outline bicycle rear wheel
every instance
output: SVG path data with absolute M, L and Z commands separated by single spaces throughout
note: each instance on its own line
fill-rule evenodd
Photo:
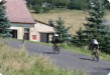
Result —
M 94 61 L 96 61 L 94 60 L 99 61 L 99 55 L 97 50 L 95 49 L 97 48 L 95 48 L 92 54 L 92 60 Z
M 60 47 L 58 46 L 54 46 L 53 49 L 54 53 L 59 54 L 60 52 Z

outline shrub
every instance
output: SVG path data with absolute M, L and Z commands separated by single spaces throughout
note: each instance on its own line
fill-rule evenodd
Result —
M 33 8 L 34 9 L 36 13 L 42 13 L 47 12 L 51 9 L 48 7 L 43 7 L 38 5 L 34 5 Z
M 43 11 L 42 7 L 37 5 L 34 5 L 33 8 L 34 9 L 36 13 L 42 13 Z

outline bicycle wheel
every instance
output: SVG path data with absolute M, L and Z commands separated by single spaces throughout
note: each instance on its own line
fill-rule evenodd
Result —
M 92 60 L 94 61 L 96 57 L 95 58 L 95 53 L 93 51 L 92 56 Z
M 54 45 L 53 50 L 55 54 L 59 54 L 60 52 L 60 47 L 59 46 L 55 46 Z
M 99 61 L 99 55 L 97 51 L 96 56 L 96 61 Z
M 98 48 L 94 48 L 92 55 L 92 60 L 94 61 L 96 61 L 94 60 L 99 61 L 99 55 L 97 49 Z

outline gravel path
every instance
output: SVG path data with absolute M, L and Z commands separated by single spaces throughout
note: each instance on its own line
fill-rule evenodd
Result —
M 95 61 L 91 61 L 91 57 L 86 56 L 86 55 L 74 53 L 70 51 L 63 50 L 62 49 L 60 54 L 53 54 L 52 51 L 52 47 L 50 46 L 43 45 L 32 43 L 27 43 L 26 41 L 25 46 L 27 50 L 28 50 L 29 54 L 43 54 L 50 57 L 53 61 L 56 66 L 57 64 L 57 66 L 62 68 L 74 70 L 74 69 L 76 70 L 85 71 L 83 72 L 88 72 L 92 75 L 107 75 L 110 71 L 110 62 L 105 61 L 101 60 L 99 62 Z M 9 46 L 13 47 L 18 48 L 22 47 L 22 42 L 14 40 L 8 40 L 7 42 Z

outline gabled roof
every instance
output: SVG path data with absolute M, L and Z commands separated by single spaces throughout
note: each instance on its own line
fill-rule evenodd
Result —
M 11 22 L 18 23 L 23 23 L 27 24 L 28 23 L 32 24 L 35 23 L 35 22 L 30 13 L 28 9 L 24 0 L 5 0 L 6 2 L 5 7 L 6 5 L 6 13 L 8 17 L 8 18 Z

